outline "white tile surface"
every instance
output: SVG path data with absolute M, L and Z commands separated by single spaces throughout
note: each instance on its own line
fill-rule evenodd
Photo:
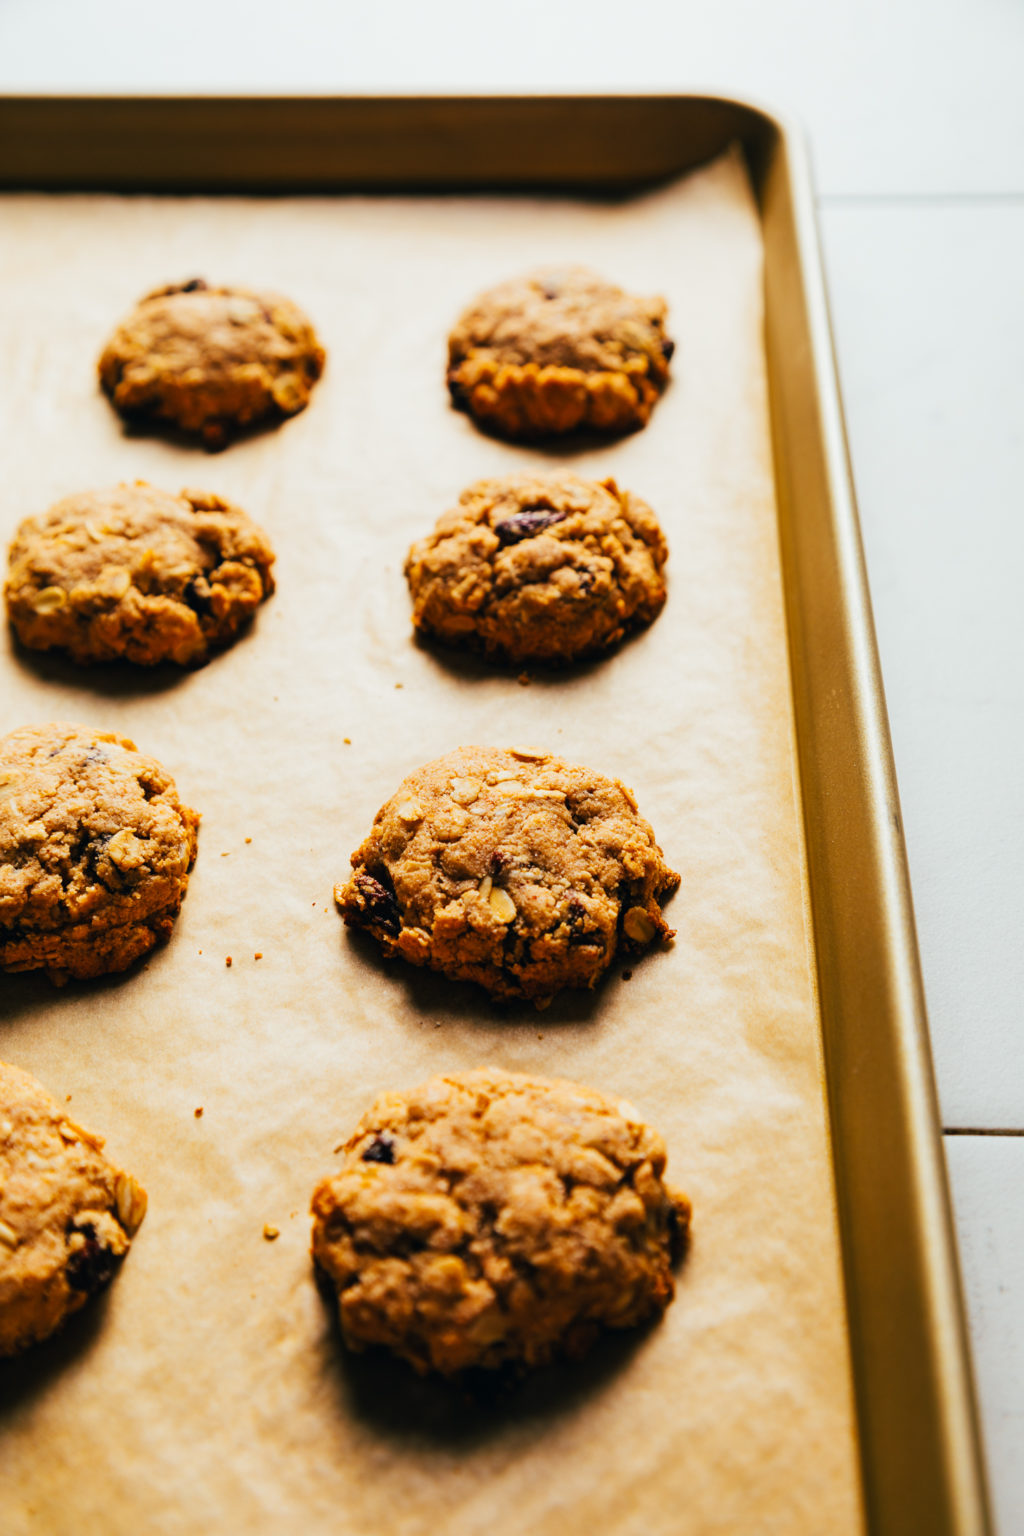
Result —
M 812 133 L 821 188 L 829 193 L 1024 192 L 1024 7 L 1009 0 L 717 0 L 529 0 L 511 6 L 483 0 L 302 0 L 270 6 L 263 0 L 177 0 L 173 7 L 142 5 L 134 0 L 5 0 L 0 7 L 0 89 L 240 90 L 437 90 L 717 88 L 766 99 L 802 116 Z
M 1021 1448 L 1024 1443 L 1024 1204 L 1019 1197 L 1024 1181 L 1024 1137 L 945 1137 L 945 1143 L 960 1237 L 962 1266 L 983 1424 L 987 1446 L 999 1536 L 1019 1536 L 1024 1529 L 1024 1477 L 1021 1472 Z
M 1020 587 L 1024 565 L 1024 284 L 1024 207 L 1015 205 L 824 209 L 823 227 L 843 389 L 901 792 L 942 1108 L 947 1126 L 1024 1127 L 1024 1052 L 1019 1048 L 1024 1009 L 1024 805 L 1020 767 L 1024 752 L 1024 628 Z

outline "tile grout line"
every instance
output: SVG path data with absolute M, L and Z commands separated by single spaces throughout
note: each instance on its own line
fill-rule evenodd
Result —
M 1024 1137 L 1024 1129 L 1004 1127 L 944 1127 L 943 1132 L 944 1136 L 985 1136 Z
M 937 207 L 1024 206 L 1024 191 L 1013 191 L 984 193 L 958 192 L 912 193 L 834 193 L 818 191 L 816 200 L 819 207 L 900 207 Z

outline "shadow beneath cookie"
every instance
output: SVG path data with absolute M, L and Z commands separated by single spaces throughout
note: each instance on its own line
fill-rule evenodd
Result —
M 453 414 L 464 417 L 481 436 L 505 447 L 518 448 L 542 455 L 553 463 L 606 453 L 611 456 L 622 441 L 635 435 L 640 428 L 612 435 L 591 430 L 574 431 L 551 437 L 518 437 L 505 434 L 492 424 L 481 421 L 453 402 L 449 404 Z
M 360 929 L 344 928 L 342 941 L 360 961 L 406 993 L 406 1006 L 425 1019 L 433 1017 L 443 1025 L 463 1027 L 479 1033 L 586 1026 L 593 1028 L 601 1026 L 601 1011 L 612 988 L 631 978 L 637 966 L 657 958 L 658 951 L 641 956 L 618 954 L 594 988 L 564 989 L 542 1010 L 523 999 L 497 1000 L 475 983 L 452 980 L 428 969 L 415 967 L 399 959 L 384 959 L 376 942 Z
M 524 686 L 558 689 L 583 681 L 595 674 L 647 626 L 634 628 L 599 653 L 570 661 L 549 661 L 534 659 L 511 661 L 488 657 L 481 651 L 449 645 L 434 638 L 414 633 L 413 643 L 420 652 L 450 677 L 470 683 L 500 678 Z
M 52 1338 L 28 1348 L 13 1358 L 0 1358 L 0 1430 L 13 1424 L 16 1419 L 54 1386 L 73 1364 L 85 1358 L 101 1334 L 109 1301 L 109 1291 L 90 1299 Z
M 319 1294 L 330 1315 L 331 1336 L 338 1360 L 337 1385 L 344 1412 L 378 1433 L 401 1442 L 468 1451 L 482 1446 L 516 1426 L 542 1428 L 546 1422 L 571 1412 L 578 1404 L 592 1399 L 611 1384 L 656 1328 L 656 1320 L 629 1330 L 602 1332 L 582 1360 L 562 1360 L 525 1373 L 511 1367 L 467 1372 L 454 1379 L 421 1375 L 382 1348 L 355 1354 L 345 1346 L 341 1332 L 336 1299 L 328 1281 L 318 1275 Z
M 110 698 L 161 694 L 181 683 L 194 670 L 163 662 L 153 667 L 135 665 L 129 662 L 113 662 L 78 665 L 65 658 L 61 653 L 39 651 L 23 646 L 12 634 L 9 653 L 20 668 L 45 684 L 55 684 L 67 688 L 88 691 Z
M 272 415 L 246 425 L 230 425 L 221 441 L 208 441 L 194 433 L 186 432 L 172 423 L 144 415 L 120 418 L 123 437 L 129 440 L 152 439 L 195 456 L 197 451 L 210 456 L 218 454 L 234 446 L 264 437 L 284 426 L 293 416 Z
M 62 984 L 54 984 L 42 970 L 12 974 L 0 972 L 0 1028 L 6 1022 L 24 1022 L 34 1014 L 49 1014 L 54 1007 L 65 1003 L 70 1010 L 70 1016 L 74 1020 L 76 1000 L 87 998 L 101 1000 L 103 995 L 132 984 L 141 972 L 161 958 L 165 947 L 161 944 L 136 960 L 126 970 L 88 979 L 70 978 Z

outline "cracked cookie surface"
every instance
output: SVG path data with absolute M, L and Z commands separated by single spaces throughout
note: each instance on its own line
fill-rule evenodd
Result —
M 454 404 L 500 435 L 514 439 L 540 438 L 585 429 L 616 435 L 643 427 L 667 382 L 674 345 L 665 332 L 667 309 L 664 299 L 633 297 L 583 266 L 545 268 L 501 284 L 477 297 L 460 317 L 449 338 L 447 382 Z
M 450 644 L 482 647 L 491 657 L 516 662 L 566 662 L 607 650 L 629 630 L 652 622 L 667 596 L 662 573 L 669 552 L 654 512 L 637 495 L 620 491 L 614 479 L 594 483 L 570 474 L 550 476 L 519 475 L 478 481 L 463 493 L 456 507 L 442 516 L 431 534 L 411 546 L 405 569 L 413 604 L 413 624 L 421 634 Z
M 662 1313 L 674 1294 L 672 1265 L 685 1246 L 690 1218 L 689 1201 L 664 1186 L 665 1145 L 630 1106 L 577 1083 L 487 1069 L 438 1077 L 410 1092 L 384 1094 L 363 1117 L 344 1149 L 342 1169 L 321 1183 L 314 1194 L 313 1258 L 337 1288 L 342 1333 L 349 1348 L 384 1345 L 422 1371 L 448 1373 L 515 1362 L 536 1366 L 557 1355 L 582 1353 L 601 1327 L 626 1328 Z
M 76 662 L 89 663 L 123 659 L 145 666 L 167 661 L 182 665 L 201 664 L 213 650 L 227 646 L 275 587 L 271 569 L 275 557 L 265 533 L 240 509 L 210 493 L 187 489 L 177 496 L 140 482 L 66 497 L 41 515 L 23 520 L 11 545 L 5 593 L 8 615 L 20 641 L 31 649 L 63 649 Z
M 180 801 L 173 780 L 159 762 L 138 752 L 130 739 L 67 723 L 21 728 L 0 739 L 0 970 L 14 972 L 44 969 L 55 982 L 121 971 L 169 936 L 184 896 L 196 849 L 199 816 Z
M 465 746 L 412 772 L 377 814 L 370 834 L 352 855 L 353 875 L 334 892 L 346 924 L 368 930 L 385 953 L 484 986 L 495 998 L 527 998 L 543 1008 L 562 987 L 594 987 L 619 949 L 636 951 L 672 937 L 659 905 L 678 885 L 680 877 L 668 868 L 649 824 L 639 814 L 633 793 L 617 780 L 541 752 Z
M 211 286 L 199 279 L 166 286 L 147 294 L 115 331 L 98 361 L 100 382 L 118 413 L 133 423 L 166 423 L 216 449 L 248 427 L 296 414 L 307 406 L 312 388 L 323 372 L 325 354 L 309 319 L 293 302 L 279 295 L 226 286 Z
M 131 1176 L 119 1170 L 103 1153 L 103 1140 L 78 1126 L 32 1076 L 0 1061 L 0 1356 L 13 1354 L 53 1333 L 64 1321 L 113 1278 L 146 1211 L 146 1194 Z

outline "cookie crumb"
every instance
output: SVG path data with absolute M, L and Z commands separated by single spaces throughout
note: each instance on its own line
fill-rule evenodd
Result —
M 269 1224 L 265 1224 L 263 1230 L 263 1236 L 265 1240 L 272 1241 L 278 1238 L 280 1234 L 279 1230 L 276 1226 Z
M 69 1092 L 66 1096 L 66 1102 L 71 1102 L 72 1098 L 72 1096 Z
M 194 1111 L 194 1117 L 197 1119 L 203 1118 L 204 1110 L 203 1106 L 197 1106 Z
M 529 686 L 532 682 L 532 678 L 530 674 L 524 671 L 517 676 L 517 683 L 521 686 Z
M 263 952 L 259 951 L 254 952 L 254 960 L 258 961 L 263 958 Z
M 400 682 L 396 682 L 394 685 L 395 689 L 398 690 L 402 689 L 404 685 Z
M 347 745 L 351 745 L 351 738 L 347 737 L 343 737 L 343 743 Z
M 230 856 L 230 851 L 222 851 L 220 855 L 222 858 Z
M 253 842 L 251 836 L 247 836 L 244 840 L 245 844 L 249 845 Z
M 230 968 L 233 963 L 232 957 L 230 955 L 225 958 L 225 963 L 226 967 Z
M 621 978 L 623 981 L 627 981 L 631 979 L 633 975 L 633 971 L 628 969 L 621 972 Z

